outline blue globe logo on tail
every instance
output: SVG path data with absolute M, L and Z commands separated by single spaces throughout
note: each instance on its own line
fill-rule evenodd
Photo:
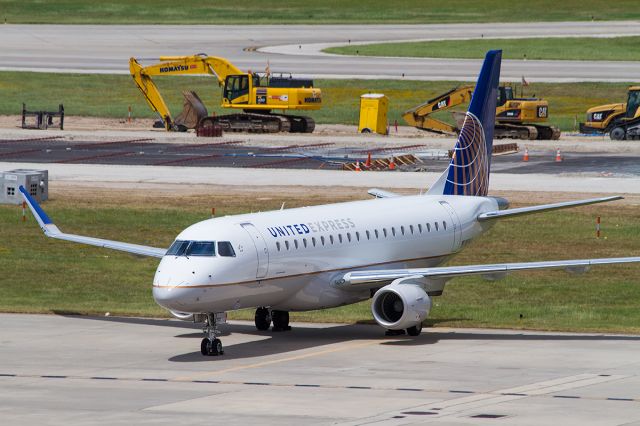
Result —
M 487 52 L 473 95 L 472 99 L 455 146 L 453 155 L 450 164 L 438 181 L 433 185 L 427 194 L 486 196 L 488 192 L 492 149 L 495 120 L 495 113 L 500 72 L 501 58 L 502 51 L 497 50 Z

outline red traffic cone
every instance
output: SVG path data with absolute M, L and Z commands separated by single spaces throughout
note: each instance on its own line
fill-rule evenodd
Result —
M 389 170 L 395 170 L 396 166 L 394 157 L 391 157 L 390 159 L 389 166 Z
M 555 162 L 562 162 L 563 160 L 561 155 L 560 148 L 557 148 L 555 160 Z
M 361 169 L 359 161 L 356 161 L 355 168 L 355 170 L 353 171 L 360 172 L 361 170 Z
M 524 153 L 523 160 L 521 161 L 525 162 L 528 162 L 529 160 L 529 155 L 528 148 L 525 147 L 525 151 Z
M 365 168 L 370 168 L 371 166 L 371 154 L 369 151 L 368 156 L 365 164 Z

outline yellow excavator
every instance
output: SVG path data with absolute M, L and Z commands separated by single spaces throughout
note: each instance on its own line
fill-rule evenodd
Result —
M 313 87 L 312 79 L 299 79 L 281 74 L 277 76 L 271 74 L 268 70 L 263 74 L 242 71 L 224 58 L 208 56 L 204 53 L 190 56 L 164 56 L 159 58 L 160 63 L 144 66 L 135 58 L 129 59 L 130 71 L 134 81 L 143 94 L 150 107 L 159 114 L 163 125 L 168 131 L 185 131 L 189 128 L 219 126 L 226 131 L 271 133 L 280 132 L 293 132 L 312 133 L 316 124 L 311 117 L 287 114 L 276 114 L 272 110 L 318 110 L 322 104 L 321 90 Z M 216 77 L 220 86 L 223 86 L 222 108 L 241 109 L 239 113 L 215 116 L 208 114 L 205 106 L 195 92 L 184 92 L 184 110 L 174 119 L 151 76 L 197 75 L 208 74 Z
M 640 86 L 630 86 L 628 92 L 627 103 L 610 104 L 593 107 L 587 110 L 586 123 L 580 123 L 580 133 L 599 133 L 604 134 L 608 133 L 612 140 L 640 139 Z
M 548 117 L 548 101 L 534 98 L 515 98 L 512 86 L 500 86 L 498 94 L 494 137 L 498 138 L 537 139 L 559 139 L 561 132 L 559 128 L 550 125 L 540 124 L 546 121 Z M 461 104 L 471 101 L 474 86 L 459 86 L 403 113 L 403 118 L 408 124 L 417 128 L 438 133 L 454 134 L 458 132 L 458 127 L 433 117 L 432 114 L 449 109 Z

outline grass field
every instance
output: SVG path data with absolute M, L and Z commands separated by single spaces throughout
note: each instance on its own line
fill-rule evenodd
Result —
M 86 0 L 60 0 L 52 1 L 30 0 L 0 0 L 0 19 L 4 18 L 9 23 L 94 24 L 275 24 L 378 23 L 398 23 L 503 22 L 590 20 L 627 20 L 640 18 L 636 0 L 621 0 L 605 4 L 597 0 L 567 0 L 560 2 L 548 0 L 527 1 L 526 6 L 520 1 L 508 2 L 496 0 L 454 0 L 446 2 L 435 0 L 397 0 L 393 1 L 379 0 L 281 0 L 277 1 L 247 0 L 241 2 L 226 0 L 212 2 L 189 0 L 179 2 L 164 0 L 141 0 L 134 2 L 126 0 L 105 0 L 98 2 Z
M 31 217 L 24 225 L 20 220 L 20 208 L 16 206 L 0 206 L 0 226 L 4 233 L 0 246 L 0 311 L 21 312 L 68 313 L 156 316 L 167 314 L 152 301 L 150 286 L 157 261 L 71 243 L 46 239 Z M 523 328 L 551 330 L 579 330 L 640 333 L 640 291 L 638 266 L 595 267 L 589 274 L 576 276 L 557 271 L 514 274 L 502 281 L 488 282 L 476 277 L 453 280 L 447 286 L 444 295 L 436 300 L 428 323 L 446 326 Z M 86 190 L 60 193 L 53 191 L 53 198 L 44 208 L 64 231 L 166 247 L 181 228 L 207 217 L 212 205 L 220 215 L 278 208 L 283 200 L 290 207 L 329 201 L 324 194 L 314 198 L 289 194 L 244 194 L 212 195 L 208 197 L 175 197 L 147 192 L 124 197 L 105 190 Z M 640 215 L 637 206 L 613 203 L 503 221 L 453 260 L 451 264 L 463 264 L 591 257 L 625 256 L 639 253 Z M 291 314 L 294 320 L 345 322 L 371 321 L 368 302 L 329 310 Z M 595 240 L 593 227 L 596 214 L 603 217 L 603 239 Z M 233 318 L 253 318 L 252 310 L 233 313 Z M 352 199 L 346 193 L 341 199 Z
M 356 45 L 329 48 L 324 51 L 331 53 L 366 56 L 419 57 L 448 58 L 483 58 L 486 51 L 492 49 L 503 49 L 503 59 L 516 59 L 577 60 L 635 61 L 638 57 L 638 45 L 640 41 L 640 37 L 586 38 L 545 38 L 456 40 Z
M 155 117 L 129 76 L 117 75 L 56 74 L 19 72 L 0 72 L 0 115 L 19 115 L 24 101 L 30 110 L 45 109 L 57 109 L 58 102 L 64 104 L 67 115 L 126 118 L 128 106 L 132 105 L 134 117 Z M 328 124 L 357 124 L 360 95 L 371 92 L 383 92 L 390 98 L 389 122 L 403 124 L 402 112 L 465 82 L 433 82 L 386 80 L 316 80 L 315 85 L 323 90 L 323 109 L 307 113 L 319 123 Z M 525 95 L 543 97 L 549 101 L 551 122 L 566 130 L 574 130 L 576 118 L 582 122 L 586 110 L 593 106 L 626 100 L 627 83 L 532 83 L 525 91 Z M 182 110 L 182 91 L 187 89 L 196 90 L 211 112 L 224 113 L 220 106 L 221 90 L 213 78 L 203 77 L 163 77 L 156 80 L 174 116 Z M 446 111 L 441 118 L 449 119 L 451 115 Z

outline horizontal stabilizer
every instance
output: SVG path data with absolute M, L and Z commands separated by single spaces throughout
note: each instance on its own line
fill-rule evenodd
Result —
M 574 201 L 564 202 L 542 205 L 519 208 L 495 211 L 480 214 L 477 218 L 480 221 L 525 215 L 547 211 L 600 203 L 623 199 L 623 196 L 612 196 L 610 197 L 605 197 Z
M 166 252 L 166 249 L 127 243 L 103 239 L 64 233 L 56 226 L 33 197 L 27 192 L 22 185 L 19 189 L 39 225 L 47 237 L 106 248 L 117 250 L 139 255 L 153 257 L 162 258 Z
M 387 198 L 398 197 L 402 195 L 388 191 L 376 188 L 372 188 L 368 190 L 368 194 L 376 198 Z

